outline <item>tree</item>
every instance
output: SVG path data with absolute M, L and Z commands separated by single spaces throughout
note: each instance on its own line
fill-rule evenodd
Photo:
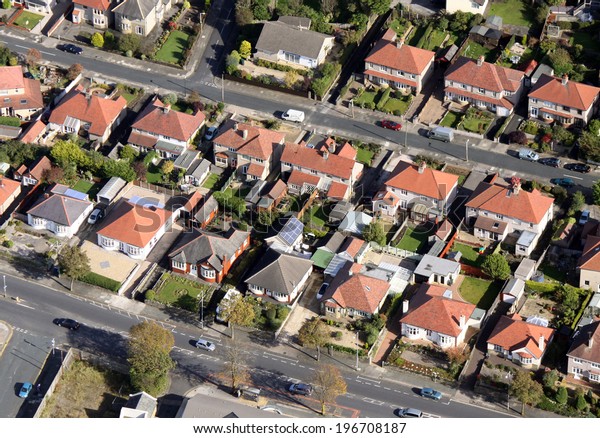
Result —
M 484 261 L 481 267 L 482 267 L 483 272 L 495 280 L 505 280 L 511 275 L 511 271 L 508 263 L 506 259 L 500 253 L 494 253 L 487 256 Z
M 184 0 L 183 4 L 182 5 L 182 10 L 186 10 L 190 8 L 191 6 L 190 2 L 188 0 Z
M 239 216 L 241 216 L 245 213 L 247 208 L 244 199 L 242 199 L 229 193 L 219 191 L 213 193 L 214 198 L 219 204 L 222 208 L 228 212 L 234 213 Z
M 158 396 L 168 388 L 168 372 L 176 366 L 170 356 L 170 352 L 174 345 L 174 338 L 172 333 L 155 322 L 145 321 L 130 328 L 130 338 L 128 342 L 128 361 L 130 365 L 130 380 L 133 387 L 139 391 L 144 391 L 153 396 Z
M 528 141 L 527 135 L 522 131 L 518 130 L 512 132 L 508 134 L 508 138 L 510 143 L 514 143 L 522 145 L 527 145 Z
M 537 7 L 535 13 L 535 21 L 540 24 L 544 23 L 548 15 L 549 11 L 549 7 L 545 3 L 542 5 Z M 546 42 L 547 38 L 543 40 Z
M 139 153 L 134 147 L 129 144 L 126 144 L 119 152 L 119 157 L 130 162 L 132 162 L 136 159 L 139 154 Z
M 41 62 L 42 58 L 40 51 L 34 48 L 30 48 L 27 52 L 26 57 L 26 64 L 30 67 L 34 67 L 38 65 Z
M 142 181 L 146 181 L 147 169 L 146 165 L 141 161 L 135 161 L 133 164 L 133 169 L 135 173 L 136 177 L 136 179 Z
M 576 409 L 581 412 L 582 411 L 586 410 L 588 408 L 588 404 L 583 393 L 581 392 L 577 395 L 576 400 Z
M 522 410 L 521 415 L 524 415 L 525 405 L 527 404 L 533 406 L 537 405 L 542 398 L 543 394 L 543 386 L 538 382 L 534 381 L 528 371 L 517 370 L 513 379 L 510 390 L 512 395 L 516 396 L 522 403 Z
M 578 140 L 580 147 L 580 152 L 584 159 L 588 159 L 594 161 L 600 161 L 600 135 L 590 132 L 586 131 L 580 135 Z
M 581 191 L 578 191 L 574 193 L 574 194 L 571 198 L 569 209 L 567 213 L 568 216 L 572 216 L 576 213 L 580 211 L 585 204 L 585 197 Z
M 551 371 L 544 374 L 543 379 L 543 383 L 544 387 L 554 390 L 556 383 L 558 380 L 558 372 L 555 370 L 551 370 Z
M 250 297 L 243 297 L 240 295 L 236 295 L 225 303 L 222 303 L 222 308 L 220 312 L 221 318 L 228 321 L 228 324 L 231 328 L 231 338 L 234 339 L 234 326 L 240 326 L 245 327 L 249 326 L 253 323 L 255 316 L 254 304 L 250 301 Z
M 384 228 L 380 220 L 375 220 L 370 223 L 364 227 L 363 234 L 363 238 L 368 242 L 374 241 L 381 246 L 384 246 L 386 243 L 386 236 Z
M 236 4 L 236 12 L 235 16 L 237 25 L 241 27 L 245 26 L 252 23 L 254 19 L 254 15 L 250 7 L 242 6 L 240 4 Z
M 598 180 L 593 184 L 592 189 L 592 198 L 594 205 L 600 205 L 600 180 Z
M 70 290 L 73 290 L 73 285 L 75 280 L 79 280 L 87 275 L 91 270 L 88 256 L 82 248 L 77 246 L 65 246 L 59 255 L 58 261 L 61 271 L 71 278 Z
M 130 51 L 134 54 L 139 48 L 141 43 L 141 39 L 139 35 L 133 33 L 129 34 L 122 35 L 119 39 L 118 44 L 118 49 L 122 51 L 122 52 L 126 52 Z
M 130 182 L 134 180 L 136 176 L 135 172 L 128 161 L 106 160 L 102 167 L 102 175 L 107 178 L 115 177 L 119 177 L 125 181 Z
M 250 380 L 250 375 L 247 366 L 247 357 L 240 345 L 238 345 L 234 339 L 231 339 L 226 354 L 226 360 L 223 371 L 221 374 L 224 379 L 229 383 L 234 394 L 240 385 Z
M 338 396 L 346 393 L 347 389 L 347 385 L 338 368 L 331 364 L 322 365 L 315 373 L 314 382 L 314 394 L 321 404 L 321 414 L 326 415 L 326 404 L 334 402 Z
M 167 160 L 162 164 L 161 169 L 161 171 L 163 179 L 163 180 L 167 181 L 170 177 L 174 169 L 174 162 L 169 160 Z
M 338 2 L 338 0 L 320 0 L 321 12 L 326 15 L 333 14 L 337 6 Z
M 2 8 L 5 9 L 10 9 L 12 5 L 12 1 L 10 0 L 3 0 L 2 3 Z
M 556 76 L 561 76 L 570 72 L 573 65 L 573 61 L 568 51 L 562 48 L 557 48 L 548 55 L 551 64 L 555 71 Z
M 317 356 L 316 360 L 320 361 L 320 349 L 327 344 L 329 332 L 324 322 L 319 317 L 313 317 L 313 318 L 304 322 L 298 333 L 298 338 L 302 346 L 315 347 L 317 350 Z
M 363 12 L 370 15 L 373 14 L 377 15 L 381 15 L 390 9 L 391 0 L 359 0 L 359 3 Z
M 226 61 L 226 69 L 228 74 L 232 74 L 237 70 L 240 63 L 241 57 L 238 51 L 234 50 L 227 56 Z
M 163 96 L 162 97 L 162 102 L 166 105 L 171 105 L 171 106 L 177 103 L 178 99 L 177 95 L 174 93 L 169 93 Z
M 298 79 L 298 74 L 294 71 L 289 70 L 291 71 L 286 72 L 284 80 L 286 87 L 291 88 L 297 83 Z
M 239 54 L 242 59 L 248 59 L 251 55 L 252 47 L 250 42 L 246 40 L 243 40 L 240 44 L 239 50 Z
M 71 81 L 77 78 L 78 75 L 82 73 L 83 69 L 82 65 L 76 63 L 71 65 L 67 71 L 66 78 Z
M 64 180 L 64 173 L 63 168 L 56 166 L 52 166 L 48 169 L 45 169 L 42 173 L 42 179 L 45 183 L 50 184 L 61 182 Z
M 568 399 L 568 392 L 565 386 L 560 386 L 557 391 L 556 394 L 555 399 L 559 404 L 564 405 L 567 403 Z
M 101 48 L 103 47 L 105 42 L 102 34 L 98 32 L 96 32 L 92 35 L 91 39 L 91 43 L 94 47 Z
M 562 143 L 567 146 L 570 146 L 573 142 L 575 138 L 574 134 L 569 131 L 563 127 L 559 125 L 554 125 L 552 129 L 552 134 L 554 139 Z
M 74 165 L 77 167 L 83 167 L 88 164 L 88 158 L 84 150 L 75 142 L 68 140 L 61 140 L 56 142 L 51 151 L 50 156 L 56 161 L 58 165 L 64 168 L 70 165 Z

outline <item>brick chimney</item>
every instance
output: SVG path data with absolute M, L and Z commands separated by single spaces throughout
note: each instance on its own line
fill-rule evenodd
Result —
M 331 154 L 335 153 L 336 149 L 336 145 L 335 141 L 332 140 L 329 145 L 328 149 Z
M 542 336 L 541 334 L 539 340 L 538 344 L 539 350 L 543 352 L 545 347 L 545 342 L 543 334 Z
M 484 61 L 484 56 L 479 56 L 477 60 L 477 64 L 478 66 L 482 66 L 482 65 Z
M 562 85 L 566 86 L 568 82 L 568 75 L 566 74 L 565 73 L 562 77 Z
M 593 346 L 593 333 L 591 332 L 589 332 L 588 337 L 587 346 L 588 348 L 592 348 Z
M 418 173 L 421 174 L 423 174 L 424 171 L 427 166 L 427 165 L 423 160 L 419 165 L 418 169 Z
M 405 41 L 404 37 L 400 38 L 400 39 L 396 41 L 396 47 L 399 49 L 404 45 Z
M 329 151 L 326 149 L 325 148 L 322 152 L 322 155 L 325 160 L 327 160 L 329 155 Z
M 465 324 L 466 324 L 466 320 L 465 315 L 461 314 L 460 317 L 459 322 L 459 326 L 461 329 L 464 328 Z
M 517 195 L 519 194 L 521 187 L 521 182 L 520 178 L 516 177 L 511 178 L 512 194 Z
M 246 129 L 245 128 L 242 132 L 242 137 L 245 141 L 247 139 L 248 135 L 248 130 Z
M 239 125 L 236 121 L 233 126 L 234 131 L 236 131 L 237 133 L 239 126 Z
M 163 107 L 163 113 L 165 114 L 169 113 L 171 105 L 169 104 L 168 104 Z

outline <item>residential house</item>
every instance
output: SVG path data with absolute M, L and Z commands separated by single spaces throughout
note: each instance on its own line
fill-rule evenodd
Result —
M 130 394 L 129 398 L 123 407 L 121 408 L 119 418 L 151 418 L 155 417 L 158 405 L 157 399 L 143 391 L 134 394 Z
M 433 73 L 435 52 L 407 45 L 402 38 L 396 42 L 397 34 L 391 27 L 375 45 L 365 60 L 365 68 L 364 75 L 365 79 L 377 85 L 390 86 L 398 89 L 402 89 L 414 94 L 419 94 Z
M 35 186 L 41 182 L 43 174 L 45 170 L 48 170 L 53 166 L 47 156 L 42 156 L 33 163 L 28 167 L 22 165 L 14 172 L 13 176 L 15 180 L 20 181 L 24 187 Z
M 385 188 L 379 191 L 373 199 L 373 211 L 378 217 L 395 219 L 399 209 L 406 211 L 410 214 L 411 219 L 419 221 L 426 221 L 433 218 L 439 218 L 447 215 L 449 209 L 457 194 L 458 182 L 458 176 L 432 169 L 423 162 L 418 165 L 406 162 L 400 161 L 385 184 Z
M 567 355 L 568 360 L 567 373 L 576 379 L 584 379 L 597 384 L 600 383 L 600 348 L 598 348 L 600 341 L 600 319 L 593 322 L 580 328 L 574 337 Z
M 414 272 L 414 282 L 421 283 L 437 283 L 445 285 L 451 285 L 457 280 L 461 267 L 460 263 L 447 259 L 436 257 L 426 254 L 423 257 L 417 266 Z
M 312 272 L 312 262 L 309 260 L 290 253 L 283 253 L 269 248 L 265 254 L 258 262 L 245 282 L 250 292 L 258 296 L 267 296 L 277 301 L 285 303 L 292 303 L 298 296 L 302 290 L 307 280 Z
M 169 11 L 174 2 L 170 0 L 123 0 L 114 7 L 113 10 L 115 21 L 115 29 L 124 34 L 134 33 L 143 37 L 147 35 L 163 20 L 165 13 Z
M 520 179 L 513 177 L 510 185 L 506 185 L 494 179 L 490 182 L 481 182 L 466 203 L 466 224 L 474 227 L 474 235 L 478 238 L 501 241 L 509 234 L 518 234 L 518 239 L 514 251 L 518 255 L 528 256 L 533 250 L 544 230 L 553 217 L 553 198 L 543 195 L 539 190 L 535 189 L 530 192 L 521 189 Z
M 87 195 L 64 186 L 58 186 L 50 193 L 44 193 L 32 207 L 27 212 L 27 224 L 36 229 L 44 229 L 50 231 L 60 237 L 64 237 L 71 238 L 77 233 L 80 227 L 94 208 L 94 204 L 87 199 Z
M 278 220 L 281 227 L 279 231 L 275 235 L 265 238 L 265 242 L 271 247 L 283 252 L 300 251 L 300 247 L 303 237 L 304 224 L 295 217 L 293 216 L 289 216 Z
M 171 226 L 175 218 L 172 212 L 160 204 L 150 203 L 148 199 L 134 197 L 128 200 L 121 199 L 104 220 L 103 225 L 97 233 L 98 245 L 107 250 L 113 250 L 120 251 L 135 259 L 144 260 L 160 239 Z
M 522 367 L 536 369 L 541 365 L 542 358 L 548 349 L 548 345 L 552 342 L 555 330 L 551 328 L 538 325 L 523 320 L 520 315 L 515 313 L 511 316 L 502 315 L 487 341 L 487 349 L 492 352 L 513 362 L 518 364 Z
M 122 122 L 126 115 L 127 101 L 121 96 L 114 99 L 83 91 L 83 86 L 77 86 L 64 97 L 52 111 L 48 120 L 48 129 L 54 131 L 59 131 L 66 134 L 73 133 L 79 135 L 81 129 L 88 135 L 90 140 L 97 140 L 104 143 L 116 127 Z
M 285 138 L 284 134 L 255 126 L 241 123 L 230 120 L 221 128 L 220 133 L 213 141 L 215 164 L 220 167 L 228 167 L 235 168 L 238 173 L 250 181 L 260 179 L 265 180 L 271 171 L 278 165 L 281 155 Z
M 600 88 L 593 86 L 572 81 L 571 82 L 566 74 L 561 78 L 563 79 L 543 74 L 537 81 L 528 95 L 528 110 L 530 118 L 539 118 L 548 123 L 556 122 L 567 125 L 585 126 L 596 114 L 598 110 Z
M 73 24 L 90 23 L 95 29 L 108 29 L 112 24 L 113 14 L 111 10 L 112 5 L 110 0 L 73 0 L 74 7 L 72 13 L 72 20 Z
M 24 121 L 28 121 L 41 111 L 44 106 L 41 90 L 40 82 L 38 80 L 25 78 L 23 74 L 23 68 L 20 66 L 4 66 L 0 68 L 0 116 L 16 117 Z
M 53 9 L 56 7 L 57 0 L 13 0 L 13 4 L 17 6 L 22 5 L 27 9 L 33 12 L 36 12 L 44 14 L 51 14 Z
M 600 236 L 595 235 L 590 233 L 586 238 L 582 254 L 578 261 L 577 268 L 579 272 L 580 280 L 579 287 L 585 289 L 591 290 L 595 292 L 600 292 Z
M 210 222 L 217 216 L 219 209 L 219 205 L 215 198 L 211 195 L 205 200 L 196 213 L 193 218 L 190 222 L 190 226 L 201 228 L 207 227 Z
M 390 284 L 387 280 L 367 275 L 362 272 L 362 265 L 348 261 L 339 271 L 327 288 L 320 301 L 322 313 L 329 316 L 340 317 L 352 317 L 356 316 L 369 318 L 378 313 L 390 289 Z
M 0 176 L 0 215 L 4 215 L 6 213 L 10 206 L 21 193 L 21 183 L 17 181 L 7 178 L 3 176 Z
M 292 24 L 292 20 L 284 20 L 265 22 L 255 47 L 256 51 L 253 55 L 253 59 L 261 59 L 273 62 L 286 64 L 297 67 L 314 69 L 323 63 L 334 45 L 335 37 L 305 29 L 302 23 Z
M 403 304 L 403 315 L 400 320 L 401 328 L 401 334 L 409 341 L 419 340 L 428 341 L 442 349 L 459 346 L 465 342 L 468 329 L 472 327 L 478 328 L 483 317 L 482 312 L 477 309 L 475 305 L 454 298 L 452 291 L 443 286 L 438 285 L 422 284 L 409 303 L 406 299 Z
M 163 158 L 174 160 L 192 146 L 192 141 L 205 123 L 205 116 L 202 111 L 198 111 L 193 115 L 177 111 L 164 104 L 155 96 L 151 102 L 142 110 L 131 127 L 132 129 L 127 142 L 143 152 L 154 150 Z
M 286 143 L 281 158 L 281 173 L 288 177 L 288 190 L 294 194 L 300 194 L 309 193 L 316 189 L 326 198 L 336 200 L 349 200 L 352 194 L 352 188 L 362 174 L 364 166 L 355 160 L 357 151 L 348 143 L 338 148 L 333 139 L 328 139 L 327 143 L 318 148 L 307 147 L 304 143 L 298 144 Z
M 498 116 L 507 116 L 511 114 L 520 97 L 523 90 L 523 84 L 524 72 L 485 62 L 482 55 L 477 61 L 462 56 L 452 65 L 448 69 L 445 74 L 445 100 L 450 100 L 471 104 L 478 108 L 489 110 Z
M 200 278 L 205 281 L 221 283 L 236 260 L 250 246 L 250 233 L 232 229 L 225 235 L 220 235 L 194 229 L 192 233 L 188 233 L 185 240 L 174 249 L 169 255 L 171 270 L 178 273 L 191 275 Z
M 34 122 L 30 123 L 28 127 L 23 131 L 19 139 L 22 143 L 38 143 L 45 138 L 46 131 L 47 125 L 42 121 L 38 119 Z
M 211 167 L 211 163 L 207 160 L 202 158 L 203 159 L 196 159 L 191 165 L 184 175 L 184 180 L 186 184 L 191 184 L 199 188 L 210 174 Z
M 446 0 L 446 6 L 445 8 L 448 13 L 454 13 L 458 11 L 467 12 L 474 14 L 484 14 L 486 10 L 488 4 L 488 0 Z

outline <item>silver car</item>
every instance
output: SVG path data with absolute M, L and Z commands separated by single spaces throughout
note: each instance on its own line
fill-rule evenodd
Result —
M 196 348 L 204 349 L 205 350 L 210 351 L 214 351 L 216 347 L 215 344 L 207 340 L 201 339 L 199 339 L 196 343 Z

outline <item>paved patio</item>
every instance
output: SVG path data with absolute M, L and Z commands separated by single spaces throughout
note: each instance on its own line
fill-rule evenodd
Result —
M 90 260 L 91 271 L 98 274 L 114 280 L 123 283 L 136 266 L 144 262 L 136 261 L 129 257 L 117 251 L 108 251 L 89 241 L 85 241 L 81 247 L 86 253 Z

